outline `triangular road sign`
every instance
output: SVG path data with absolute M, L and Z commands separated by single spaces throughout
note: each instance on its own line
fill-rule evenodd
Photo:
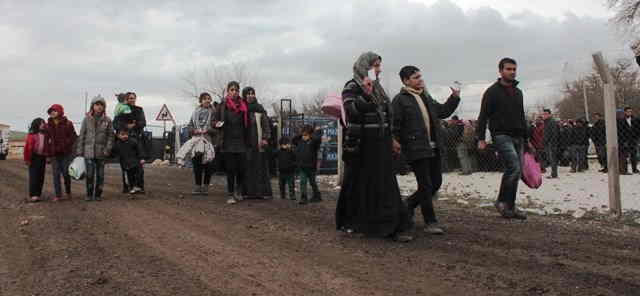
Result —
M 169 110 L 166 104 L 164 104 L 161 109 L 156 118 L 156 121 L 174 121 L 174 117 L 173 116 Z

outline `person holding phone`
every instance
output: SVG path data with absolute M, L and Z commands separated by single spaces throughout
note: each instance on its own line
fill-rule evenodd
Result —
M 375 237 L 388 237 L 399 242 L 409 242 L 414 238 L 406 233 L 410 228 L 407 209 L 401 198 L 397 180 L 394 174 L 392 160 L 393 154 L 392 145 L 390 101 L 379 81 L 382 58 L 376 53 L 368 52 L 361 55 L 353 66 L 353 79 L 347 82 L 342 93 L 347 119 L 347 123 L 343 147 L 343 159 L 345 163 L 345 173 L 336 210 L 336 229 L 350 233 L 356 232 Z

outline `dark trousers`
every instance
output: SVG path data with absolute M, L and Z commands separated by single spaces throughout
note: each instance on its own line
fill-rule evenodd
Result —
M 433 201 L 433 195 L 440 189 L 443 180 L 442 178 L 441 161 L 439 156 L 431 158 L 425 158 L 414 161 L 410 163 L 418 184 L 418 190 L 408 198 L 407 203 L 410 211 L 412 211 L 419 205 L 421 208 L 425 224 L 438 223 L 434 208 Z
M 227 177 L 227 188 L 229 195 L 237 192 L 242 194 L 246 194 L 246 189 L 244 185 L 245 180 L 246 162 L 246 153 L 237 153 L 225 152 L 222 157 L 223 157 L 224 164 Z
M 307 182 L 311 186 L 313 193 L 313 198 L 318 198 L 320 194 L 316 180 L 316 173 L 315 169 L 311 168 L 299 168 L 300 181 L 300 185 L 301 199 L 307 199 Z
M 620 171 L 624 173 L 628 172 L 628 160 L 630 160 L 633 173 L 637 171 L 638 160 L 637 153 L 637 143 L 623 143 L 620 149 Z
M 53 158 L 52 167 L 53 181 L 56 197 L 62 197 L 62 191 L 60 179 L 62 176 L 64 183 L 65 193 L 70 194 L 71 192 L 71 178 L 69 175 L 68 170 L 70 163 L 73 159 L 68 155 L 58 155 Z
M 125 169 L 121 164 L 123 191 L 124 192 L 131 190 L 134 186 L 140 188 L 144 190 L 144 169 L 143 165 L 132 169 Z M 127 172 L 130 170 L 134 170 L 136 174 L 132 175 Z
M 571 146 L 570 145 L 571 161 L 571 166 L 572 170 L 577 171 L 582 171 L 586 170 L 586 154 L 587 150 L 586 146 L 575 145 Z
M 607 169 L 608 165 L 607 157 L 606 146 L 604 145 L 596 145 L 596 151 L 599 163 L 603 169 Z
M 518 184 L 521 178 L 522 166 L 521 161 L 523 153 L 524 142 L 523 138 L 518 138 L 505 135 L 496 135 L 494 138 L 494 142 L 499 155 L 502 159 L 505 167 L 501 182 L 498 198 L 498 202 L 506 203 L 509 207 L 514 208 L 518 191 Z
M 286 198 L 286 187 L 290 188 L 289 189 L 289 195 L 291 199 L 295 199 L 295 172 L 282 172 L 282 170 L 279 174 L 279 185 L 281 198 Z
M 198 186 L 205 185 L 209 185 L 211 180 L 212 175 L 214 171 L 213 162 L 202 164 L 203 155 L 198 155 L 192 159 L 193 169 L 195 181 L 195 185 Z
M 129 190 L 130 189 L 134 188 L 132 187 L 137 187 L 141 188 L 140 181 L 140 174 L 141 166 L 137 166 L 125 170 L 122 172 L 126 174 L 127 177 Z
M 137 173 L 136 177 L 137 179 L 136 181 L 139 187 L 144 190 L 145 186 L 144 181 L 144 165 L 141 164 L 137 169 Z
M 29 191 L 30 197 L 41 197 L 45 178 L 46 161 L 46 157 L 35 154 L 33 154 L 28 170 L 29 174 Z
M 554 177 L 558 177 L 558 161 L 557 157 L 558 153 L 558 149 L 555 147 L 549 147 L 545 146 L 546 159 L 546 163 L 550 166 L 552 171 L 551 176 Z
M 99 159 L 85 159 L 86 171 L 86 181 L 87 197 L 91 199 L 94 197 L 97 198 L 101 198 L 103 190 L 104 180 L 104 176 L 105 160 Z

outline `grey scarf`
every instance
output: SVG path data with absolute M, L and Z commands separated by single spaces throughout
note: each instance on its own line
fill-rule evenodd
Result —
M 360 56 L 354 64 L 353 69 L 353 76 L 354 80 L 363 90 L 365 89 L 364 82 L 364 78 L 367 77 L 369 71 L 372 67 L 375 61 L 381 60 L 381 57 L 377 54 L 373 52 L 366 52 L 360 55 Z M 379 79 L 376 79 L 373 83 L 373 91 L 371 95 L 372 99 L 376 104 L 387 103 L 390 101 L 388 97 L 380 83 Z

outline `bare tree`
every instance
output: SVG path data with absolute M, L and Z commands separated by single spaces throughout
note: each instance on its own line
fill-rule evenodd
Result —
M 227 85 L 230 81 L 237 81 L 242 86 L 253 86 L 259 93 L 266 85 L 258 73 L 254 72 L 244 63 L 233 62 L 229 64 L 213 64 L 200 71 L 195 68 L 185 73 L 181 78 L 185 87 L 181 90 L 184 95 L 188 97 L 197 97 L 200 92 L 209 92 L 213 97 L 224 98 Z
M 324 101 L 328 94 L 328 89 L 321 89 L 316 92 L 312 94 L 305 97 L 300 97 L 304 100 L 302 111 L 305 115 L 319 116 L 324 114 L 321 108 Z
M 184 96 L 188 98 L 197 98 L 202 91 L 198 79 L 197 75 L 197 71 L 195 68 L 183 74 L 180 78 L 184 85 L 181 91 Z
M 611 20 L 617 25 L 625 32 L 632 33 L 637 33 L 640 29 L 640 0 L 608 0 L 607 3 L 610 9 L 612 9 L 615 13 Z
M 581 78 L 574 81 L 565 83 L 562 90 L 563 98 L 557 102 L 556 107 L 561 118 L 579 118 L 585 116 L 584 103 L 584 93 L 586 89 L 587 104 L 590 112 L 596 112 L 603 113 L 604 109 L 603 100 L 603 85 L 598 73 L 595 69 L 590 73 Z M 629 61 L 624 59 L 616 62 L 616 64 L 610 67 L 610 70 L 616 85 L 616 105 L 620 108 L 625 106 L 640 107 L 640 74 L 637 70 L 633 70 Z

